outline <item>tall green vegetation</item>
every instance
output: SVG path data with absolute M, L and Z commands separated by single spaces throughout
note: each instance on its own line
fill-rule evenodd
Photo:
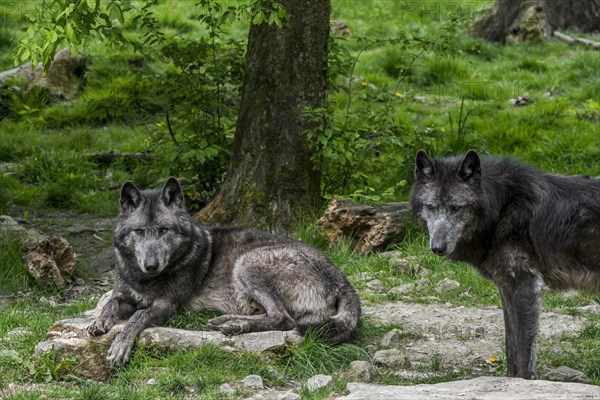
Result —
M 412 159 L 417 149 L 424 148 L 435 155 L 456 154 L 473 147 L 484 153 L 513 154 L 544 169 L 556 172 L 599 175 L 596 125 L 600 114 L 598 60 L 593 51 L 557 43 L 504 47 L 468 37 L 462 31 L 476 16 L 440 3 L 440 10 L 427 14 L 391 3 L 333 3 L 333 16 L 347 23 L 352 36 L 332 34 L 329 58 L 329 99 L 327 107 L 311 111 L 306 117 L 329 121 L 325 131 L 307 133 L 316 152 L 315 162 L 322 171 L 322 196 L 345 196 L 359 201 L 377 203 L 406 197 L 412 177 Z M 115 212 L 97 203 L 104 203 L 106 182 L 113 189 L 125 178 L 134 178 L 143 186 L 156 185 L 165 175 L 177 175 L 192 183 L 185 188 L 200 206 L 208 201 L 221 186 L 228 163 L 238 111 L 248 23 L 251 15 L 277 22 L 277 15 L 255 13 L 255 2 L 219 2 L 206 0 L 193 7 L 146 1 L 141 9 L 129 2 L 81 3 L 85 17 L 78 23 L 66 14 L 55 20 L 37 18 L 38 31 L 21 34 L 15 28 L 26 25 L 13 11 L 2 16 L 7 23 L 0 33 L 0 46 L 6 50 L 18 45 L 18 56 L 47 60 L 43 45 L 47 39 L 55 46 L 78 45 L 87 57 L 84 85 L 75 101 L 58 104 L 40 89 L 11 85 L 3 87 L 0 105 L 0 156 L 3 162 L 25 161 L 25 165 L 58 156 L 64 160 L 59 170 L 86 177 L 84 184 L 66 176 L 49 178 L 14 164 L 5 167 L 14 171 L 0 197 L 7 204 L 32 204 L 53 207 L 70 206 L 85 211 Z M 152 161 L 120 162 L 104 167 L 87 162 L 85 154 L 106 151 L 152 151 Z M 508 101 L 528 91 L 533 101 L 526 107 L 516 107 Z M 46 16 L 56 12 L 59 1 L 46 1 Z M 64 35 L 36 35 L 59 25 Z M 94 32 L 104 40 L 90 38 L 82 45 L 79 38 Z M 76 188 L 68 194 L 60 194 L 61 188 Z M 7 68 L 11 59 L 1 58 L 2 66 Z M 27 187 L 34 178 L 37 189 Z

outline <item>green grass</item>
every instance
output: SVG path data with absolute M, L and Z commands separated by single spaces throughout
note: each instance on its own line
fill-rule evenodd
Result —
M 0 294 L 10 294 L 34 285 L 33 280 L 27 271 L 22 260 L 22 246 L 19 240 L 15 238 L 9 232 L 0 232 L 0 282 L 2 282 L 0 289 Z
M 600 385 L 600 317 L 597 315 L 592 315 L 579 335 L 574 337 L 570 336 L 561 337 L 559 341 L 543 347 L 539 355 L 541 362 L 549 367 L 566 366 L 584 372 L 589 378 L 591 384 Z
M 554 41 L 541 45 L 500 46 L 462 34 L 462 30 L 488 1 L 470 2 L 467 21 L 450 34 L 444 31 L 449 21 L 447 13 L 456 2 L 427 0 L 422 7 L 399 1 L 333 1 L 332 17 L 344 21 L 353 33 L 349 40 L 336 40 L 331 56 L 339 61 L 331 65 L 330 115 L 334 138 L 324 171 L 325 181 L 331 183 L 327 196 L 343 196 L 369 203 L 406 200 L 411 183 L 415 150 L 425 148 L 433 155 L 457 154 L 474 147 L 483 154 L 509 154 L 550 172 L 600 176 L 598 125 L 600 118 L 600 59 L 595 51 Z M 143 187 L 155 187 L 169 175 L 191 177 L 189 163 L 199 153 L 181 151 L 171 141 L 164 114 L 169 110 L 178 139 L 212 131 L 204 118 L 215 105 L 177 109 L 191 98 L 190 88 L 206 88 L 208 74 L 196 73 L 197 80 L 182 86 L 179 68 L 159 57 L 148 57 L 91 38 L 82 50 L 86 57 L 86 71 L 78 97 L 68 102 L 53 102 L 43 90 L 19 90 L 0 100 L 0 213 L 22 215 L 25 210 L 60 210 L 113 216 L 117 211 L 118 188 L 127 179 Z M 307 399 L 323 399 L 345 387 L 339 373 L 354 359 L 368 359 L 367 346 L 377 344 L 388 330 L 401 326 L 381 326 L 363 317 L 356 339 L 349 345 L 332 348 L 310 335 L 304 344 L 261 355 L 231 353 L 209 346 L 195 351 L 163 353 L 137 348 L 130 364 L 119 370 L 108 384 L 70 380 L 11 397 L 17 399 L 49 398 L 108 399 L 180 398 L 195 395 L 208 399 L 228 398 L 218 390 L 222 383 L 234 383 L 251 373 L 260 373 L 268 386 L 280 387 L 290 376 L 302 384 L 312 373 L 334 374 L 335 388 L 301 396 Z M 293 236 L 323 249 L 356 286 L 364 304 L 392 301 L 449 303 L 464 307 L 501 305 L 497 289 L 466 264 L 450 262 L 429 252 L 425 234 L 418 228 L 410 229 L 404 241 L 395 247 L 409 260 L 409 267 L 400 269 L 376 254 L 356 255 L 348 238 L 331 243 L 316 225 L 317 215 L 300 220 Z M 42 340 L 53 320 L 79 315 L 93 304 L 87 299 L 52 307 L 38 299 L 54 295 L 41 293 L 23 271 L 19 244 L 4 234 L 0 256 L 0 289 L 4 293 L 25 292 L 0 304 L 0 338 L 14 328 L 23 327 L 32 333 L 0 343 L 0 395 L 9 382 L 28 382 L 23 372 L 36 343 Z M 585 372 L 600 386 L 599 323 L 592 315 L 580 336 L 540 345 L 540 367 L 567 365 Z M 197 8 L 172 2 L 162 2 L 153 10 L 168 38 L 206 38 L 206 28 L 197 20 Z M 14 67 L 11 51 L 23 35 L 23 14 L 12 5 L 0 8 L 0 71 Z M 423 379 L 404 379 L 384 370 L 376 374 L 376 382 L 395 384 L 430 383 L 469 377 L 470 371 L 454 371 L 433 354 L 430 364 L 441 375 Z M 583 292 L 568 296 L 552 291 L 544 296 L 544 309 L 576 314 L 576 309 L 600 298 Z M 109 152 L 155 152 L 153 160 L 100 165 L 91 161 L 90 154 Z M 169 326 L 201 330 L 214 313 L 187 313 L 171 319 Z M 228 95 L 222 102 L 226 135 L 232 135 L 238 90 L 224 85 Z M 388 289 L 420 279 L 416 265 L 429 269 L 428 281 L 420 290 L 401 295 L 388 294 Z M 247 23 L 237 20 L 229 29 L 234 39 L 243 40 L 247 34 Z M 458 281 L 461 287 L 441 294 L 434 287 L 446 277 Z M 380 294 L 369 290 L 364 275 L 380 280 L 386 290 Z M 533 102 L 523 108 L 508 102 L 528 91 Z M 417 37 L 435 43 L 429 50 L 409 39 Z M 127 34 L 139 37 L 139 32 L 126 25 Z M 356 62 L 351 81 L 347 68 Z M 231 145 L 230 136 L 217 145 Z M 347 115 L 349 87 L 353 93 Z M 188 110 L 197 112 L 190 123 Z M 157 385 L 147 385 L 149 378 L 156 379 Z M 505 373 L 500 362 L 496 374 Z M 202 181 L 201 168 L 194 173 Z M 439 8 L 440 13 L 422 13 Z M 239 392 L 234 397 L 250 394 Z

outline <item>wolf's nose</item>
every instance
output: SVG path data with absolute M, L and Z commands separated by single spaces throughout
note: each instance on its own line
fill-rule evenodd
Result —
M 431 251 L 435 254 L 439 256 L 441 256 L 445 255 L 447 248 L 448 247 L 444 244 L 437 244 L 433 245 L 432 243 L 431 247 Z
M 145 267 L 146 271 L 151 273 L 154 272 L 158 271 L 159 267 L 159 265 L 158 260 L 150 260 L 145 263 Z

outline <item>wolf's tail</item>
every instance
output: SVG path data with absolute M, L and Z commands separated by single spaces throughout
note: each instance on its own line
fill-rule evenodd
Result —
M 340 292 L 338 300 L 338 312 L 330 318 L 328 325 L 329 327 L 329 340 L 334 344 L 344 343 L 352 339 L 356 331 L 357 326 L 361 313 L 361 309 L 360 300 L 355 290 L 352 286 L 349 285 Z
M 361 313 L 360 299 L 352 286 L 349 284 L 341 290 L 338 295 L 337 306 L 337 313 L 321 323 L 302 326 L 298 327 L 303 335 L 308 328 L 314 329 L 317 333 L 322 334 L 326 341 L 332 344 L 339 344 L 350 341 L 354 336 Z

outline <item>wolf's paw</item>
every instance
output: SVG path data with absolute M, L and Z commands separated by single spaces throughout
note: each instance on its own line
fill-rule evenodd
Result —
M 251 327 L 250 321 L 246 320 L 229 316 L 222 316 L 210 320 L 208 323 L 208 327 L 214 330 L 218 330 L 229 336 L 249 332 Z
M 90 335 L 95 336 L 103 335 L 109 331 L 114 325 L 114 319 L 110 318 L 98 318 L 91 323 L 87 327 L 87 331 Z
M 106 357 L 108 361 L 111 366 L 119 366 L 123 365 L 128 361 L 134 344 L 134 340 L 120 340 L 118 336 L 113 342 L 109 349 Z

